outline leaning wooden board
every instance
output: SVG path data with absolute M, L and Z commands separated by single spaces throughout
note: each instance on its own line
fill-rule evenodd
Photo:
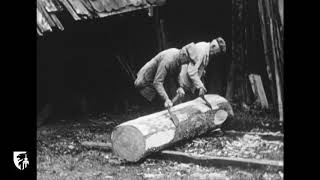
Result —
M 235 157 L 219 157 L 215 156 L 199 155 L 181 152 L 168 150 L 165 150 L 160 152 L 155 156 L 152 158 L 159 159 L 167 159 L 176 161 L 184 163 L 190 163 L 199 164 L 205 166 L 216 166 L 214 167 L 223 166 L 233 166 L 253 168 L 270 167 L 276 168 L 279 169 L 283 169 L 283 161 L 268 160 L 264 159 L 265 160 L 259 159 L 250 159 Z
M 149 154 L 163 149 L 181 140 L 190 139 L 208 132 L 219 127 L 223 123 L 224 123 L 229 115 L 233 116 L 233 111 L 231 106 L 226 99 L 218 95 L 209 94 L 204 96 L 209 102 L 214 109 L 210 109 L 201 98 L 186 102 L 173 107 L 171 112 L 176 115 L 179 120 L 179 125 L 175 127 L 167 110 L 140 117 L 136 119 L 128 121 L 117 126 L 112 132 L 111 139 L 113 152 L 120 157 L 131 162 L 136 162 L 145 157 Z

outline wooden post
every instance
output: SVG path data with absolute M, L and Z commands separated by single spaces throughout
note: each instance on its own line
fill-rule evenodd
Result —
M 161 28 L 159 14 L 159 10 L 157 6 L 154 10 L 155 27 L 156 37 L 158 44 L 158 52 L 160 52 L 164 49 L 161 36 Z
M 232 101 L 234 92 L 235 80 L 235 75 L 236 65 L 234 61 L 235 60 L 232 60 L 232 64 L 231 64 L 229 73 L 227 81 L 227 85 L 226 94 L 225 96 L 228 101 Z
M 269 18 L 269 24 L 271 40 L 272 53 L 273 53 L 274 66 L 276 82 L 277 98 L 278 102 L 279 118 L 280 121 L 283 121 L 283 112 L 282 99 L 282 95 L 280 87 L 280 80 L 278 66 L 277 57 L 276 53 L 274 36 L 273 27 L 273 20 L 272 13 L 270 10 L 270 9 L 272 6 L 271 2 L 269 0 L 265 0 L 266 5 Z
M 274 85 L 275 84 L 274 81 L 271 64 L 269 57 L 268 47 L 267 40 L 268 40 L 267 35 L 265 19 L 264 11 L 262 3 L 263 3 L 263 0 L 258 0 L 259 18 L 260 16 L 261 30 L 263 43 L 265 58 L 266 65 L 266 69 L 270 83 L 270 88 L 272 100 L 273 105 L 274 104 L 276 104 L 276 97 Z
M 154 16 L 155 20 L 155 27 L 157 40 L 158 42 L 159 52 L 167 48 L 167 44 L 165 32 L 164 27 L 164 20 L 160 18 L 159 10 L 158 8 L 160 7 L 157 7 L 154 12 L 155 18 Z
M 278 61 L 278 65 L 280 80 L 280 86 L 281 92 L 283 95 L 283 66 L 284 62 L 283 55 L 283 49 L 281 29 L 283 25 L 281 21 L 281 15 L 279 11 L 280 8 L 278 3 L 276 2 L 274 2 L 272 8 L 273 6 L 273 15 L 274 21 L 275 27 L 274 25 L 275 37 L 275 44 L 277 52 L 278 58 L 277 56 Z
M 227 83 L 226 94 L 225 96 L 228 101 L 232 101 L 234 97 L 235 88 L 236 80 L 235 81 L 236 75 L 237 65 L 239 57 L 238 51 L 239 47 L 238 37 L 239 37 L 238 33 L 239 31 L 238 30 L 240 26 L 236 25 L 238 24 L 240 15 L 239 14 L 238 1 L 234 0 L 232 0 L 232 5 L 234 9 L 234 11 L 232 15 L 232 26 L 231 30 L 232 34 L 232 38 L 231 49 L 232 49 L 231 54 L 231 64 L 229 68 L 229 71 L 227 79 Z
M 162 45 L 163 49 L 167 49 L 168 48 L 167 43 L 166 37 L 164 29 L 164 20 L 162 19 L 160 19 L 160 30 Z
M 259 103 L 261 104 L 262 108 L 267 108 L 268 110 L 268 103 L 265 92 L 263 86 L 262 81 L 260 76 L 255 74 L 250 74 L 249 77 L 252 87 L 253 92 L 255 95 Z

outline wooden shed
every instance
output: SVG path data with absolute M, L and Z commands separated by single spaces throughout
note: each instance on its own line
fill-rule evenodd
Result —
M 38 119 L 45 119 L 53 115 L 65 118 L 70 115 L 74 119 L 74 114 L 82 117 L 90 111 L 124 111 L 128 109 L 128 100 L 135 94 L 131 77 L 132 73 L 128 73 L 121 63 L 124 62 L 131 67 L 132 71 L 136 71 L 146 61 L 159 51 L 159 37 L 160 22 L 158 14 L 158 7 L 165 4 L 166 0 L 37 0 L 37 61 L 38 71 L 37 75 L 38 81 Z

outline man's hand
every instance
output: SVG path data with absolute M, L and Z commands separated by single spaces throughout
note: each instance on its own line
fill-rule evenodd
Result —
M 200 88 L 199 91 L 199 96 L 202 96 L 206 94 L 207 90 L 203 87 L 204 88 Z
M 182 89 L 184 88 L 179 87 L 176 92 L 179 96 L 180 97 L 184 97 L 185 93 L 186 92 Z
M 172 101 L 169 99 L 167 99 L 164 104 L 165 108 L 172 107 L 173 105 Z

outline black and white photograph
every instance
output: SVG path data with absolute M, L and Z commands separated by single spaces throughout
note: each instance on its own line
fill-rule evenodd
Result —
M 21 171 L 28 168 L 30 158 L 36 159 L 36 177 L 40 180 L 168 180 L 280 180 L 284 179 L 284 73 L 284 0 L 137 0 L 36 0 L 36 44 L 37 74 L 36 157 L 32 157 L 25 151 L 14 151 L 14 165 Z

